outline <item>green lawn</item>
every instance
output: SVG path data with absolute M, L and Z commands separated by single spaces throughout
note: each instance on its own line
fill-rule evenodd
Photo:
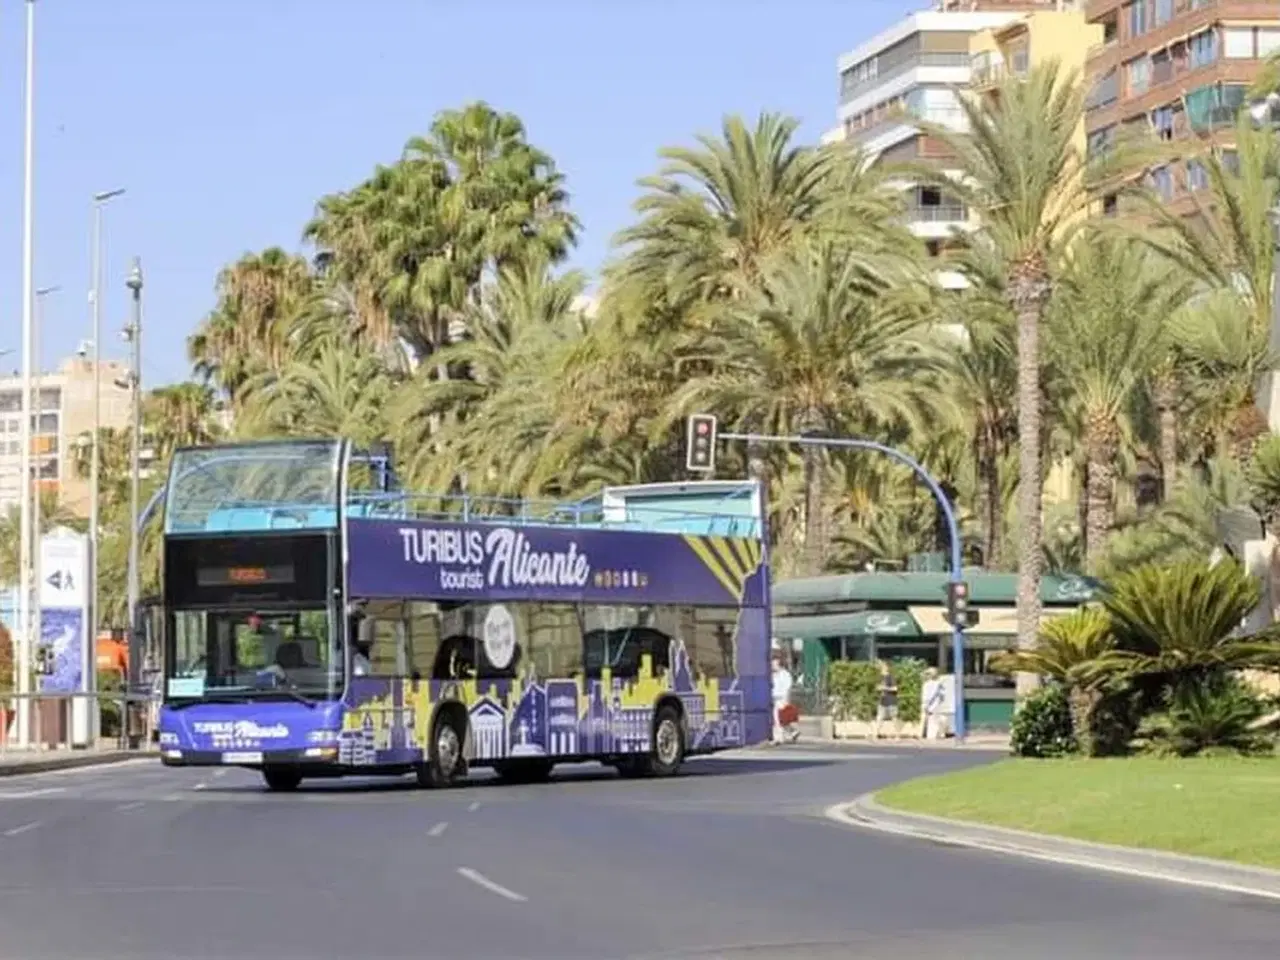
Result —
M 1178 759 L 1128 758 L 1099 760 L 1006 760 L 989 766 L 907 782 L 879 792 L 876 797 L 885 807 L 1095 841 L 1166 850 L 1280 868 L 1280 759 Z

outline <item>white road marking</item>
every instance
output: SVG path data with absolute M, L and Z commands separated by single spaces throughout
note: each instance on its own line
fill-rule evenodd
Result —
M 487 890 L 514 902 L 527 902 L 526 897 L 500 885 L 489 879 L 474 869 L 467 867 L 461 867 L 456 871 L 466 879 Z
M 207 789 L 208 784 L 204 782 L 201 782 L 194 785 L 192 789 L 196 791 L 199 791 Z
M 136 809 L 144 805 L 144 801 L 134 801 L 136 802 L 126 803 L 118 806 L 116 810 L 121 812 Z
M 61 793 L 65 792 L 65 788 L 58 787 L 29 790 L 5 791 L 0 791 L 0 800 L 17 799 L 25 799 Z
M 439 837 L 444 833 L 448 826 L 448 822 L 439 822 L 430 828 L 428 832 L 428 836 L 435 837 Z
M 4 836 L 9 837 L 16 836 L 34 829 L 41 825 L 41 821 L 35 821 L 4 831 Z
M 224 769 L 220 769 L 213 772 L 213 778 L 219 778 L 223 777 L 229 772 Z
M 471 803 L 468 808 L 468 812 L 473 812 L 477 811 L 480 807 L 480 803 L 477 801 Z

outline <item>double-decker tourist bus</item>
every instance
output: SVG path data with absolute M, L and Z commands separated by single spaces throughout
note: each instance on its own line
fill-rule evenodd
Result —
M 545 778 L 557 762 L 601 761 L 628 775 L 673 775 L 688 756 L 759 743 L 770 736 L 769 584 L 761 493 L 754 483 L 710 481 L 611 488 L 586 501 L 558 505 L 400 492 L 387 452 L 356 452 L 345 440 L 320 440 L 188 448 L 174 454 L 164 495 L 162 607 L 150 614 L 159 627 L 163 692 L 158 735 L 163 764 L 230 765 L 260 770 L 271 790 L 292 790 L 306 777 L 414 773 L 423 785 L 444 785 L 466 776 L 470 767 L 492 767 L 505 779 Z

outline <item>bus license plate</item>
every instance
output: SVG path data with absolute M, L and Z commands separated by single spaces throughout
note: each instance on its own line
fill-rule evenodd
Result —
M 223 754 L 222 761 L 225 764 L 233 764 L 258 763 L 262 762 L 263 756 L 262 752 L 228 752 Z

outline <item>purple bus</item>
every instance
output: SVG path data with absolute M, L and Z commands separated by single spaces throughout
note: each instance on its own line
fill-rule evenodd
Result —
M 388 451 L 355 451 L 347 442 L 325 440 L 190 448 L 175 454 L 164 494 L 163 591 L 150 622 L 158 624 L 164 689 L 158 733 L 163 764 L 174 766 L 229 765 L 260 770 L 270 790 L 293 790 L 304 778 L 414 774 L 422 785 L 445 785 L 465 777 L 472 767 L 491 767 L 505 780 L 545 779 L 557 763 L 600 761 L 628 776 L 673 775 L 689 756 L 758 743 L 770 737 L 769 578 L 762 495 L 756 483 L 710 481 L 608 488 L 584 501 L 557 503 L 411 494 L 399 490 Z

